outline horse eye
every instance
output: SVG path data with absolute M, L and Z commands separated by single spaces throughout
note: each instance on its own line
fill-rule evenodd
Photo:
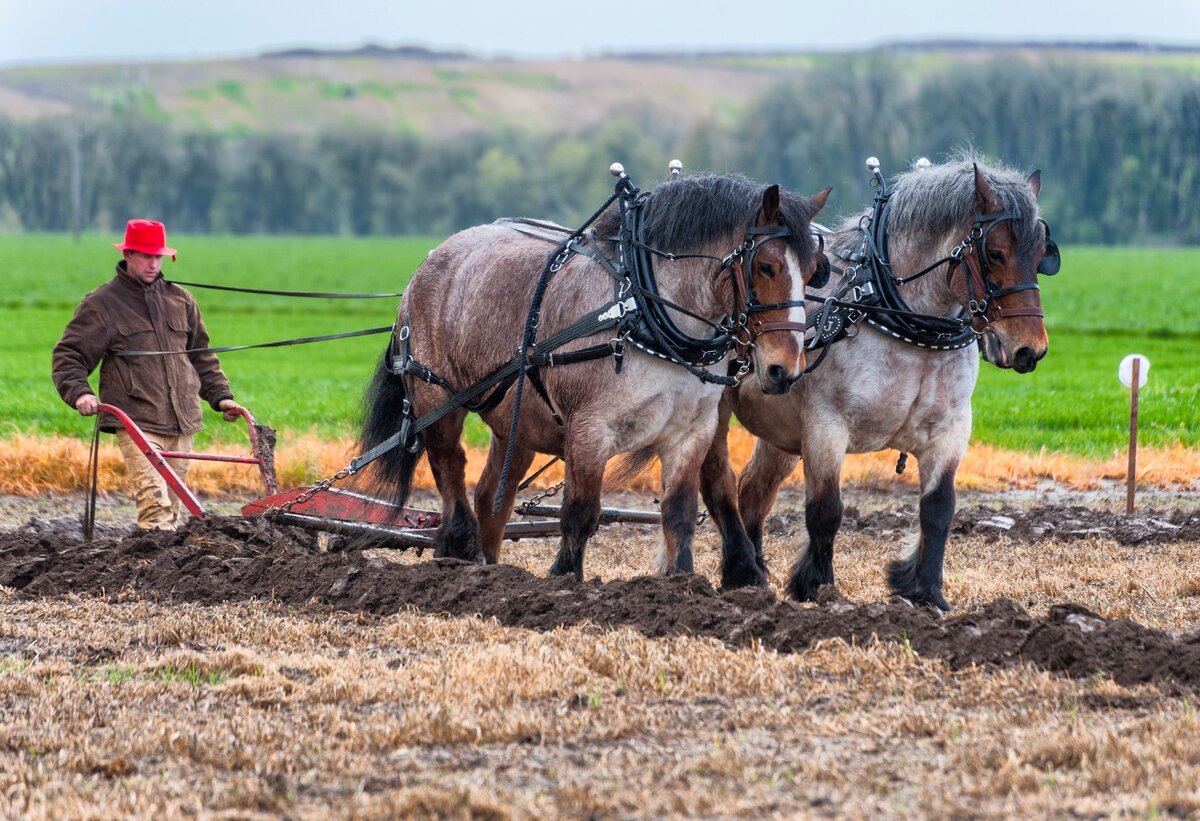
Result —
M 988 261 L 997 264 L 1003 264 L 1004 260 L 1004 253 L 997 251 L 987 251 Z
M 760 273 L 767 278 L 773 278 L 776 273 L 776 266 L 771 263 L 762 263 L 760 266 Z

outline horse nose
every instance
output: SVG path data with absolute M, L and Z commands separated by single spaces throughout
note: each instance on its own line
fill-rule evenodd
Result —
M 799 375 L 792 376 L 786 368 L 778 364 L 771 364 L 766 370 L 767 393 L 785 393 L 790 387 L 799 377 Z
M 1031 347 L 1026 346 L 1019 349 L 1015 354 L 1013 358 L 1013 369 L 1019 373 L 1026 373 L 1034 370 L 1038 361 L 1042 356 Z

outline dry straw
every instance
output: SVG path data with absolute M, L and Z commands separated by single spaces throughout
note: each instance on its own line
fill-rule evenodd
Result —
M 1106 459 L 1090 459 L 1045 451 L 1034 454 L 1007 451 L 976 443 L 968 452 L 959 471 L 959 487 L 994 491 L 1011 487 L 1034 487 L 1046 480 L 1077 489 L 1094 489 L 1108 481 L 1121 481 L 1125 478 L 1126 456 L 1118 451 Z M 86 488 L 88 445 L 72 437 L 22 437 L 0 441 L 0 494 L 31 495 L 82 490 Z M 353 441 L 325 441 L 310 434 L 294 435 L 283 433 L 276 460 L 281 488 L 304 485 L 331 475 L 347 464 L 354 451 Z M 1178 446 L 1140 450 L 1139 485 L 1165 488 L 1192 486 L 1200 474 L 1200 450 Z M 193 462 L 188 484 L 199 495 L 252 494 L 262 491 L 259 475 L 253 466 Z M 896 452 L 847 456 L 844 477 L 847 481 L 878 485 L 917 481 L 916 465 L 911 463 L 903 475 L 895 475 Z M 124 466 L 114 442 L 102 440 L 98 481 L 101 491 L 125 491 Z M 730 452 L 735 468 L 740 469 L 749 459 L 755 439 L 743 430 L 735 429 L 730 434 Z M 614 489 L 657 491 L 659 479 L 657 464 L 638 475 L 612 485 Z M 487 453 L 481 448 L 468 448 L 467 481 L 477 482 Z M 562 479 L 561 465 L 554 465 L 539 478 L 534 486 L 545 487 Z M 421 462 L 416 479 L 417 487 L 429 489 L 434 486 L 426 463 Z M 791 483 L 802 483 L 802 471 L 799 467 L 790 478 Z M 237 448 L 228 445 L 226 452 L 242 454 Z

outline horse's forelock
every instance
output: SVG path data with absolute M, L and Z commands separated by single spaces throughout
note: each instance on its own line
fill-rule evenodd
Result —
M 1038 206 L 1025 174 L 1015 169 L 988 163 L 981 157 L 972 153 L 962 152 L 947 163 L 917 169 L 899 174 L 892 185 L 889 231 L 934 243 L 941 241 L 949 234 L 961 233 L 977 211 L 975 196 L 974 166 L 978 165 L 1003 210 L 1014 214 L 1015 218 L 1008 223 L 1016 238 L 1019 253 L 1025 254 L 1035 252 L 1043 240 L 1037 224 Z
M 809 198 L 796 195 L 789 192 L 781 192 L 780 217 L 789 232 L 788 243 L 802 262 L 812 258 L 815 252 L 815 241 L 811 232 L 811 221 L 818 211 Z
M 737 174 L 725 175 L 703 174 L 666 181 L 654 188 L 646 204 L 643 218 L 649 243 L 659 251 L 677 253 L 695 252 L 724 237 L 735 244 L 741 241 L 744 230 L 758 212 L 767 186 Z M 780 218 L 791 234 L 789 242 L 801 259 L 808 259 L 813 254 L 813 241 L 809 234 L 809 226 L 815 211 L 809 199 L 781 190 Z M 596 230 L 600 236 L 612 236 L 618 227 L 619 213 L 614 206 L 597 221 Z

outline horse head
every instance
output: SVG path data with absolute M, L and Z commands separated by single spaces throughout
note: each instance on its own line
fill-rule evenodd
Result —
M 831 189 L 827 188 L 812 197 L 801 197 L 781 192 L 777 183 L 764 188 L 756 217 L 747 228 L 744 243 L 725 262 L 715 284 L 722 303 L 733 305 L 739 358 L 750 357 L 761 389 L 767 394 L 783 394 L 801 377 L 806 366 L 803 338 L 806 327 L 805 285 L 821 286 L 828 279 L 830 266 L 822 248 L 817 248 L 809 229 L 811 221 L 824 205 Z
M 1011 368 L 1020 373 L 1031 372 L 1049 349 L 1037 279 L 1039 274 L 1056 274 L 1060 265 L 1058 247 L 1050 237 L 1047 223 L 1037 217 L 1036 198 L 1040 190 L 1040 170 L 1028 177 L 1030 207 L 1021 209 L 1006 207 L 977 163 L 974 167 L 976 213 L 962 242 L 954 249 L 947 281 L 968 310 L 972 326 L 979 336 L 984 357 L 999 368 Z

